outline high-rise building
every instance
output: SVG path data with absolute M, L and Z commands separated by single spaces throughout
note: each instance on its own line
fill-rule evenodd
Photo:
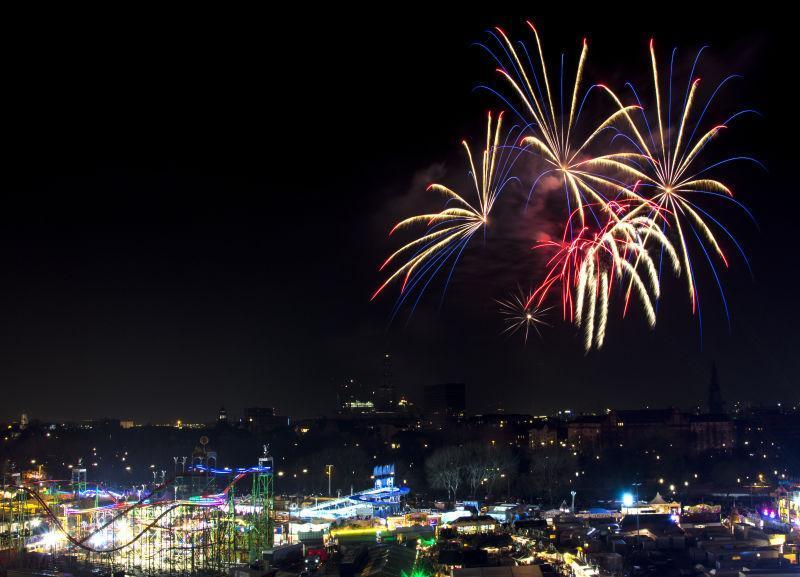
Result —
M 463 416 L 466 409 L 466 392 L 464 383 L 442 383 L 444 384 L 426 385 L 424 389 L 424 406 L 425 410 L 429 416 L 448 417 Z
M 722 398 L 721 388 L 719 384 L 716 364 L 714 361 L 712 364 L 711 380 L 709 385 L 708 398 L 708 411 L 712 414 L 720 414 L 724 413 L 724 406 L 725 404 Z
M 383 376 L 381 386 L 378 391 L 377 405 L 376 409 L 381 412 L 395 412 L 397 405 L 392 370 L 392 359 L 390 353 L 385 353 L 382 360 L 383 366 Z
M 244 427 L 256 434 L 266 433 L 280 427 L 285 427 L 290 425 L 290 417 L 277 415 L 274 407 L 249 407 L 244 409 L 243 420 Z

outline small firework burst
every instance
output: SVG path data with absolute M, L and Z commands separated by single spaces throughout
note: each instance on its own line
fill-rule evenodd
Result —
M 540 326 L 552 326 L 544 320 L 548 311 L 554 307 L 542 308 L 530 303 L 531 295 L 519 288 L 517 292 L 502 300 L 496 300 L 500 311 L 506 323 L 506 328 L 500 333 L 511 335 L 524 330 L 524 340 L 526 344 L 531 328 L 536 331 L 537 335 L 541 338 Z

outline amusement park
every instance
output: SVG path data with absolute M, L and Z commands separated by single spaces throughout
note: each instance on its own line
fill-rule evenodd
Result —
M 252 467 L 216 469 L 216 454 L 208 452 L 176 467 L 174 475 L 149 488 L 119 491 L 88 479 L 86 468 L 73 468 L 70 480 L 58 480 L 16 475 L 12 484 L 3 487 L 2 516 L 2 555 L 11 558 L 37 554 L 92 566 L 105 566 L 114 570 L 137 571 L 148 573 L 185 574 L 222 572 L 228 565 L 256 560 L 274 541 L 274 494 L 272 457 L 265 452 Z
M 797 34 L 794 18 L 758 3 L 704 11 L 705 4 L 525 5 L 526 13 L 490 8 L 291 2 L 267 4 L 266 16 L 239 5 L 181 6 L 172 19 L 167 3 L 80 13 L 81 3 L 64 3 L 64 16 L 35 5 L 33 15 L 9 18 L 4 79 L 6 155 L 0 257 L 0 577 L 800 577 L 800 306 L 800 256 L 788 200 L 798 185 L 792 83 Z
M 336 498 L 319 497 L 276 511 L 274 461 L 266 444 L 253 465 L 240 467 L 217 467 L 217 453 L 207 449 L 208 438 L 201 437 L 201 449 L 190 458 L 175 458 L 174 473 L 139 489 L 116 489 L 88 478 L 85 467 L 73 467 L 70 479 L 50 479 L 40 470 L 14 474 L 2 488 L 0 507 L 0 565 L 50 566 L 54 563 L 70 570 L 106 570 L 112 573 L 159 575 L 225 575 L 231 568 L 262 563 L 274 551 L 286 556 L 285 546 L 297 545 L 299 529 L 327 528 L 341 520 L 384 518 L 399 512 L 407 487 L 394 487 L 394 465 L 375 466 L 373 487 Z
M 67 479 L 50 478 L 42 467 L 5 476 L 0 504 L 0 570 L 8 577 L 117 577 L 132 576 L 327 577 L 534 577 L 666 575 L 723 575 L 705 569 L 746 566 L 797 572 L 799 485 L 782 484 L 774 492 L 765 484 L 759 497 L 766 506 L 744 507 L 734 494 L 710 504 L 687 496 L 693 503 L 679 501 L 672 487 L 635 485 L 604 506 L 576 507 L 576 491 L 571 489 L 559 506 L 541 506 L 516 499 L 504 501 L 482 490 L 480 499 L 409 499 L 410 490 L 404 483 L 396 485 L 396 464 L 374 465 L 371 487 L 345 495 L 285 495 L 276 492 L 275 458 L 266 444 L 251 463 L 238 467 L 220 466 L 205 434 L 191 457 L 174 457 L 172 475 L 154 473 L 153 483 L 123 488 L 89 478 L 85 466 L 72 467 Z

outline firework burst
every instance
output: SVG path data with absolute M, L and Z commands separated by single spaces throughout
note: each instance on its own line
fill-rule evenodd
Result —
M 563 316 L 583 329 L 585 350 L 603 347 L 610 304 L 610 295 L 615 283 L 626 279 L 635 289 L 650 325 L 655 327 L 656 319 L 654 302 L 660 295 L 660 284 L 658 270 L 649 252 L 648 244 L 657 244 L 665 250 L 677 275 L 680 271 L 680 262 L 676 251 L 661 229 L 658 220 L 643 213 L 652 206 L 646 203 L 632 205 L 631 201 L 610 203 L 609 208 L 614 214 L 602 228 L 582 227 L 572 234 L 571 222 L 577 211 L 573 212 L 565 226 L 561 240 L 540 243 L 535 248 L 539 249 L 550 248 L 556 251 L 547 264 L 548 271 L 544 280 L 530 296 L 527 304 L 541 305 L 553 287 L 560 285 Z
M 584 39 L 572 86 L 564 90 L 564 56 L 556 82 L 549 75 L 538 30 L 528 21 L 536 47 L 531 53 L 524 42 L 512 42 L 500 27 L 489 32 L 492 41 L 482 46 L 497 63 L 497 71 L 508 94 L 483 85 L 502 100 L 523 121 L 501 138 L 502 113 L 495 123 L 489 114 L 484 150 L 477 164 L 469 145 L 464 142 L 473 194 L 463 195 L 440 183 L 428 187 L 448 199 L 440 212 L 421 214 L 400 221 L 391 232 L 423 224 L 424 232 L 394 252 L 379 268 L 392 270 L 372 296 L 373 300 L 392 282 L 402 283 L 395 311 L 416 291 L 415 306 L 438 271 L 449 267 L 445 289 L 464 250 L 477 233 L 486 230 L 493 207 L 508 183 L 516 179 L 511 172 L 521 154 L 534 154 L 543 160 L 544 169 L 533 177 L 527 201 L 545 177 L 556 177 L 564 191 L 566 220 L 560 240 L 542 242 L 533 248 L 552 251 L 534 291 L 496 301 L 506 322 L 505 334 L 524 332 L 525 343 L 532 327 L 537 333 L 545 323 L 545 299 L 559 292 L 563 318 L 581 328 L 585 351 L 603 347 L 615 292 L 622 294 L 624 317 L 634 294 L 650 325 L 655 326 L 663 260 L 667 260 L 676 275 L 685 274 L 693 311 L 699 312 L 699 298 L 690 248 L 693 236 L 704 254 L 717 283 L 730 324 L 727 303 L 714 262 L 729 263 L 719 238 L 731 240 L 750 267 L 738 241 L 707 208 L 704 201 L 723 200 L 750 212 L 734 197 L 731 187 L 710 172 L 731 161 L 755 159 L 739 156 L 707 164 L 703 154 L 709 144 L 733 119 L 752 110 L 738 112 L 722 123 L 708 127 L 703 120 L 718 91 L 736 75 L 724 78 L 698 113 L 696 109 L 699 81 L 693 76 L 702 48 L 697 56 L 673 124 L 672 72 L 675 54 L 673 50 L 666 92 L 662 89 L 654 46 L 651 40 L 650 53 L 655 105 L 646 110 L 631 84 L 635 104 L 625 105 L 608 86 L 597 84 L 582 88 L 589 47 Z M 580 121 L 586 100 L 595 88 L 615 104 L 612 113 L 591 119 L 584 130 Z
M 701 248 L 717 283 L 729 323 L 729 311 L 722 286 L 712 255 L 716 256 L 727 269 L 728 260 L 717 237 L 720 232 L 734 244 L 748 265 L 746 255 L 733 234 L 703 206 L 710 200 L 728 201 L 750 214 L 744 206 L 734 199 L 732 189 L 720 180 L 708 176 L 712 170 L 731 161 L 747 160 L 761 165 L 754 159 L 742 156 L 731 157 L 711 164 L 704 162 L 702 151 L 739 115 L 756 112 L 752 110 L 739 111 L 720 124 L 701 129 L 705 115 L 720 89 L 738 75 L 729 75 L 719 83 L 698 115 L 695 109 L 701 80 L 693 76 L 703 49 L 698 52 L 676 117 L 678 121 L 675 127 L 672 123 L 672 71 L 675 54 L 673 50 L 665 105 L 654 43 L 651 39 L 649 48 L 655 106 L 655 122 L 651 124 L 645 108 L 640 106 L 640 114 L 623 113 L 630 128 L 630 135 L 617 133 L 635 147 L 639 154 L 624 161 L 638 163 L 630 168 L 641 181 L 642 194 L 659 210 L 668 217 L 661 228 L 675 239 L 686 274 L 688 292 L 693 312 L 699 307 L 695 270 L 690 251 L 691 238 L 695 239 Z M 641 102 L 633 86 L 629 83 L 637 102 Z
M 509 182 L 517 178 L 509 176 L 514 160 L 506 147 L 500 146 L 503 113 L 499 114 L 496 123 L 489 112 L 487 125 L 485 146 L 480 159 L 480 165 L 476 165 L 472 151 L 467 141 L 461 141 L 468 161 L 470 179 L 475 193 L 475 200 L 471 202 L 463 195 L 442 184 L 431 184 L 428 189 L 442 194 L 448 199 L 445 208 L 439 212 L 416 215 L 402 220 L 391 229 L 390 235 L 401 229 L 421 224 L 427 227 L 422 235 L 401 247 L 389 256 L 380 267 L 381 272 L 402 257 L 406 257 L 405 261 L 396 268 L 373 294 L 372 299 L 376 298 L 389 284 L 402 278 L 401 303 L 413 288 L 421 284 L 423 290 L 437 272 L 452 261 L 451 272 L 464 250 L 476 233 L 488 226 L 490 214 L 497 200 Z
M 495 301 L 499 306 L 499 311 L 506 323 L 506 328 L 500 333 L 511 335 L 524 330 L 524 343 L 527 343 L 530 330 L 533 329 L 541 339 L 540 326 L 551 327 L 552 325 L 545 321 L 546 315 L 553 307 L 541 307 L 531 303 L 531 293 L 524 291 L 518 287 L 518 291 L 505 299 L 499 299 Z
M 584 70 L 588 55 L 588 44 L 584 38 L 572 89 L 567 96 L 564 91 L 564 63 L 562 57 L 558 96 L 559 106 L 554 105 L 554 96 L 539 35 L 537 30 L 529 20 L 527 24 L 534 36 L 538 55 L 539 71 L 533 66 L 526 44 L 519 42 L 515 45 L 500 27 L 490 33 L 501 49 L 495 51 L 482 44 L 499 66 L 497 71 L 509 86 L 513 94 L 522 104 L 522 112 L 515 108 L 509 99 L 489 87 L 483 87 L 496 94 L 513 109 L 535 134 L 523 137 L 520 144 L 527 150 L 541 156 L 547 166 L 535 179 L 529 195 L 533 193 L 541 179 L 549 175 L 557 175 L 562 182 L 569 213 L 574 207 L 582 227 L 585 223 L 585 211 L 594 206 L 613 216 L 613 211 L 608 211 L 608 200 L 621 196 L 640 200 L 634 190 L 621 181 L 608 175 L 609 170 L 628 176 L 637 175 L 628 161 L 642 155 L 638 152 L 611 152 L 592 157 L 590 150 L 598 137 L 639 106 L 623 106 L 617 97 L 604 85 L 591 85 L 579 103 Z M 619 109 L 593 124 L 588 136 L 578 137 L 576 128 L 583 106 L 590 91 L 597 87 L 611 95 Z M 523 65 L 522 51 L 528 66 Z

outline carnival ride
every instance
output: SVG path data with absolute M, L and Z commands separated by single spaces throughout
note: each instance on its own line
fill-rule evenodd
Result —
M 305 519 L 317 519 L 334 520 L 362 516 L 372 516 L 383 517 L 396 513 L 399 508 L 401 497 L 409 493 L 409 487 L 396 487 L 394 483 L 395 470 L 393 465 L 377 465 L 373 470 L 374 487 L 342 497 L 321 501 L 312 506 L 305 507 L 296 512 L 296 516 Z
M 263 551 L 272 547 L 274 532 L 274 504 L 273 461 L 266 451 L 256 466 L 240 468 L 215 468 L 203 457 L 147 492 L 125 493 L 115 492 L 98 485 L 89 489 L 84 477 L 75 474 L 65 489 L 63 481 L 18 482 L 4 488 L 0 505 L 0 549 L 8 557 L 14 554 L 47 553 L 92 565 L 101 565 L 133 572 L 170 574 L 223 573 L 232 565 L 261 559 Z M 244 479 L 252 478 L 248 493 Z
M 409 492 L 408 487 L 392 487 L 380 489 L 370 489 L 352 494 L 347 496 L 323 501 L 311 506 L 303 508 L 296 512 L 296 516 L 305 519 L 321 519 L 332 520 L 362 516 L 384 516 L 393 513 L 399 503 L 399 498 Z
M 102 567 L 138 574 L 187 575 L 225 573 L 231 566 L 258 561 L 274 545 L 275 525 L 273 462 L 266 449 L 255 467 L 216 467 L 216 455 L 203 449 L 201 455 L 179 465 L 176 458 L 175 474 L 148 489 L 116 491 L 99 483 L 86 482 L 86 469 L 74 468 L 70 480 L 19 477 L 3 487 L 0 503 L 0 566 L 38 554 L 50 555 L 71 569 L 77 566 Z M 341 498 L 322 500 L 312 506 L 290 511 L 290 517 L 330 521 L 352 517 L 385 517 L 399 512 L 401 497 L 409 492 L 408 487 L 394 487 L 394 465 L 382 465 L 373 469 L 374 487 Z

